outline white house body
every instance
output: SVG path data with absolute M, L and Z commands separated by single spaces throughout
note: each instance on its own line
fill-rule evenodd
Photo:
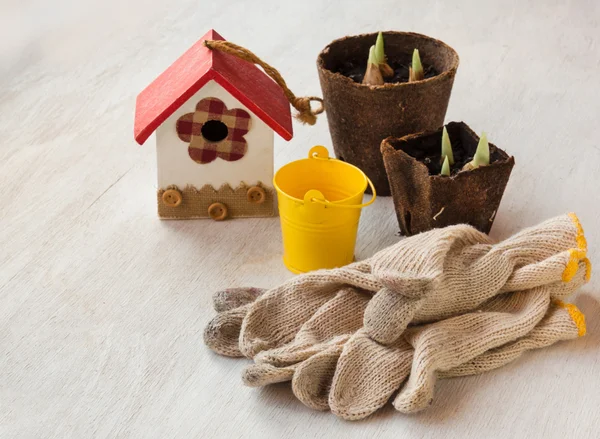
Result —
M 273 130 L 257 117 L 246 107 L 212 79 L 169 117 L 156 131 L 158 189 L 166 189 L 170 186 L 176 186 L 180 188 L 191 186 L 196 189 L 200 189 L 207 184 L 218 190 L 222 185 L 227 184 L 235 189 L 242 184 L 253 186 L 260 184 L 272 188 L 273 168 L 273 154 L 274 134 Z M 191 159 L 188 150 L 188 144 L 181 140 L 177 134 L 176 127 L 177 120 L 186 113 L 193 113 L 198 102 L 205 98 L 215 97 L 224 102 L 228 109 L 239 108 L 243 109 L 251 115 L 251 130 L 244 136 L 248 144 L 248 151 L 241 159 L 234 161 L 228 161 L 218 158 L 209 163 L 200 164 Z

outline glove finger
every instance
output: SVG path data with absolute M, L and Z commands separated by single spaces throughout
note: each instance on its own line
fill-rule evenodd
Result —
M 316 344 L 298 345 L 293 342 L 280 348 L 276 348 L 271 350 L 261 352 L 255 356 L 254 361 L 261 364 L 269 364 L 278 367 L 283 367 L 304 361 L 322 351 L 330 346 L 342 346 L 350 339 L 351 334 L 345 334 L 334 337 L 326 342 Z
M 243 320 L 248 311 L 250 304 L 217 314 L 208 324 L 204 331 L 204 341 L 207 346 L 215 352 L 222 355 L 233 357 L 242 357 L 243 355 L 239 348 L 239 335 Z
M 367 285 L 371 288 L 377 286 L 373 282 L 371 274 L 360 271 L 365 268 L 357 263 L 350 266 L 329 270 L 323 270 L 298 276 L 279 287 L 268 291 L 256 300 L 252 305 L 243 323 L 240 338 L 240 349 L 248 358 L 254 358 L 259 352 L 275 348 L 287 344 L 293 340 L 303 325 L 325 304 L 335 297 L 339 290 L 350 285 Z
M 292 384 L 292 389 L 295 396 L 306 406 L 313 409 L 322 411 L 329 410 L 329 393 L 338 360 L 344 345 L 334 345 L 316 354 L 299 364 L 293 375 Z
M 262 364 L 253 364 L 246 367 L 242 374 L 242 380 L 245 385 L 251 387 L 260 387 L 272 384 L 291 381 L 294 374 L 294 370 L 299 366 L 296 364 L 284 367 L 279 367 L 264 363 Z
M 587 251 L 587 244 L 580 221 L 574 213 L 570 213 L 552 218 L 532 227 L 527 228 L 496 245 L 494 251 L 507 254 L 513 259 L 518 259 L 518 265 L 522 266 L 544 260 L 569 249 L 576 248 Z
M 216 312 L 224 312 L 245 305 L 254 301 L 267 290 L 265 289 L 255 288 L 251 287 L 233 288 L 218 291 L 213 294 L 213 306 Z
M 424 409 L 433 401 L 434 388 L 438 371 L 447 370 L 469 361 L 491 349 L 510 342 L 531 332 L 544 316 L 551 304 L 547 287 L 541 287 L 536 289 L 499 296 L 486 304 L 487 309 L 465 314 L 411 330 L 405 337 L 414 348 L 414 356 L 409 379 L 393 402 L 395 408 L 402 413 L 410 413 Z
M 313 275 L 317 278 L 314 283 L 310 283 L 306 278 L 299 280 L 297 284 L 288 282 L 280 287 L 268 291 L 251 304 L 249 311 L 243 323 L 240 336 L 240 351 L 249 358 L 254 358 L 259 352 L 279 347 L 292 341 L 303 324 L 324 304 L 336 295 L 339 285 L 331 285 L 323 281 L 320 275 Z
M 585 318 L 575 305 L 568 304 L 558 301 L 553 303 L 547 314 L 529 334 L 511 343 L 492 349 L 469 361 L 446 371 L 438 372 L 438 378 L 447 378 L 480 374 L 503 366 L 519 358 L 524 352 L 549 346 L 559 341 L 574 339 L 584 335 L 586 331 Z
M 299 370 L 306 366 L 314 372 L 319 372 L 319 367 L 323 367 L 326 363 L 332 361 L 332 354 L 337 361 L 343 345 L 330 345 L 322 344 L 314 349 L 314 354 L 305 361 L 301 361 L 283 366 L 279 366 L 267 363 L 255 363 L 245 368 L 242 375 L 242 379 L 245 385 L 252 387 L 260 387 L 272 384 L 291 381 Z M 314 375 L 309 377 L 305 376 L 299 380 L 302 383 L 307 383 L 309 379 L 315 382 L 321 380 L 327 380 L 327 377 L 319 375 Z M 311 398 L 301 391 L 301 396 L 308 401 Z M 330 375 L 333 376 L 333 370 Z
M 413 319 L 415 314 L 425 301 L 425 296 L 418 299 L 408 298 L 399 292 L 393 291 L 387 288 L 384 288 L 377 292 L 369 303 L 364 314 L 364 327 L 366 332 L 370 335 L 373 340 L 383 344 L 390 344 L 397 340 L 402 334 L 408 325 Z
M 584 268 L 584 272 L 588 272 L 587 279 L 588 281 L 591 274 L 591 265 L 587 259 L 585 251 L 577 248 L 571 248 L 571 249 L 563 251 L 539 262 L 525 265 L 516 269 L 501 290 L 501 292 L 505 292 L 518 291 L 558 282 L 568 283 L 573 279 L 579 270 L 581 261 L 585 264 Z
M 402 338 L 392 345 L 387 346 L 379 344 L 372 340 L 363 330 L 359 330 L 345 345 L 338 361 L 329 395 L 329 406 L 335 415 L 348 420 L 357 420 L 367 417 L 385 404 L 406 378 L 410 370 L 413 348 Z
M 364 310 L 372 296 L 355 288 L 347 287 L 339 291 L 334 297 L 319 308 L 315 313 L 301 328 L 293 341 L 281 347 L 261 352 L 254 357 L 256 362 L 267 363 L 277 366 L 284 366 L 302 361 L 319 352 L 323 349 L 322 344 L 344 344 L 350 336 L 362 326 Z

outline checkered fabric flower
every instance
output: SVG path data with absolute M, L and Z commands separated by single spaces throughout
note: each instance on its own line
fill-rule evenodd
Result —
M 195 162 L 202 164 L 210 163 L 218 157 L 227 161 L 235 161 L 241 159 L 247 153 L 247 143 L 244 135 L 249 131 L 251 121 L 249 113 L 241 109 L 234 109 L 228 110 L 221 100 L 211 97 L 199 101 L 194 112 L 185 114 L 177 120 L 176 127 L 179 138 L 185 142 L 189 142 L 188 153 Z M 227 127 L 227 136 L 222 140 L 214 142 L 208 139 L 202 133 L 203 125 L 210 121 L 220 121 Z

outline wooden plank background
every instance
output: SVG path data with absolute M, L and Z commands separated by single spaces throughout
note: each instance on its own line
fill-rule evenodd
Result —
M 600 284 L 596 277 L 573 301 L 588 315 L 588 336 L 527 355 L 513 364 L 486 375 L 440 382 L 433 407 L 417 416 L 404 416 L 388 407 L 364 422 L 350 423 L 307 408 L 294 399 L 287 384 L 259 390 L 243 387 L 239 374 L 246 361 L 217 357 L 202 345 L 202 330 L 213 314 L 209 298 L 214 290 L 237 285 L 274 286 L 292 275 L 282 266 L 278 218 L 218 223 L 207 221 L 160 222 L 155 215 L 155 152 L 152 144 L 136 146 L 132 132 L 135 95 L 211 27 L 232 41 L 248 47 L 280 70 L 296 94 L 320 94 L 315 64 L 316 54 L 332 39 L 348 34 L 390 29 L 418 31 L 442 39 L 457 49 L 462 58 L 446 120 L 462 120 L 516 157 L 516 165 L 491 235 L 500 238 L 559 213 L 577 211 L 587 232 L 592 262 L 600 263 L 597 244 L 600 233 L 600 148 L 598 141 L 600 54 L 600 5 L 594 0 L 423 1 L 227 1 L 3 0 L 0 15 L 0 438 L 292 438 L 296 437 L 527 438 L 599 438 Z M 362 215 L 356 257 L 364 258 L 399 239 L 391 199 L 381 198 Z M 276 139 L 275 167 L 305 156 L 312 145 L 331 143 L 323 116 L 315 127 L 295 126 L 295 137 L 289 143 Z

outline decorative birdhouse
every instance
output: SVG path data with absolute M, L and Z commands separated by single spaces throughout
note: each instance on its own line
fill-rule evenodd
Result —
M 141 145 L 156 130 L 158 182 L 158 213 L 161 218 L 174 219 L 204 218 L 209 217 L 215 220 L 238 217 L 261 217 L 274 215 L 273 162 L 274 132 L 289 141 L 293 136 L 290 106 L 280 86 L 253 64 L 229 54 L 208 49 L 204 44 L 204 40 L 225 40 L 212 29 L 137 96 L 134 132 L 136 141 Z

